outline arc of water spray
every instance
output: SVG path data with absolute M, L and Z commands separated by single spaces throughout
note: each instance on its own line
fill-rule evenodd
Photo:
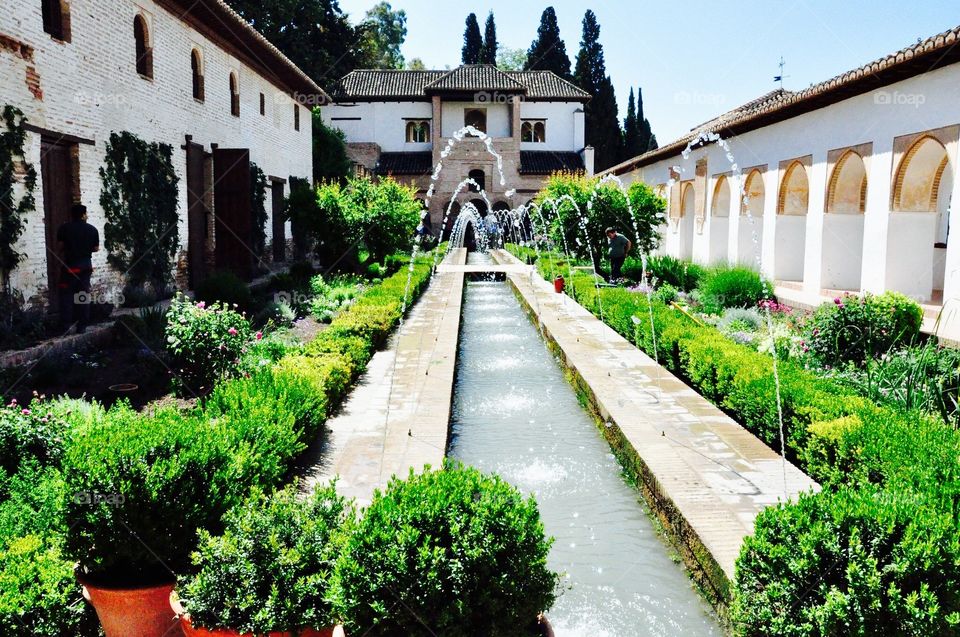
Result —
M 742 209 L 746 211 L 746 216 L 750 225 L 751 236 L 756 252 L 755 260 L 761 276 L 761 282 L 767 295 L 773 295 L 763 275 L 762 244 L 756 228 L 756 224 L 749 205 L 750 197 L 746 189 L 741 170 L 727 141 L 718 134 L 710 131 L 702 131 L 690 141 L 681 153 L 684 160 L 688 159 L 694 147 L 700 144 L 716 143 L 724 152 L 725 156 L 731 167 L 731 172 L 736 178 Z M 771 339 L 772 369 L 774 377 L 781 453 L 784 498 L 788 497 L 787 470 L 783 413 L 779 372 L 779 356 L 777 350 L 771 308 L 766 303 L 763 308 L 769 335 Z M 667 185 L 671 187 L 677 182 L 672 176 Z M 677 166 L 672 168 L 678 174 L 683 170 Z

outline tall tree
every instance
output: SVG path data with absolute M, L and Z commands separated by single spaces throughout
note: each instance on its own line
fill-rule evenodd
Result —
M 462 49 L 462 64 L 477 64 L 480 60 L 481 51 L 483 47 L 483 41 L 475 13 L 470 13 L 467 17 L 465 22 L 464 41 Z
M 640 154 L 645 151 L 645 146 L 641 138 L 641 131 L 633 88 L 631 87 L 628 100 L 627 114 L 623 124 L 623 146 L 621 160 L 628 159 Z
M 572 79 L 570 59 L 567 54 L 565 44 L 561 38 L 555 10 L 551 5 L 543 11 L 537 33 L 537 37 L 531 45 L 527 53 L 526 67 L 531 70 L 549 70 L 565 79 Z
M 369 67 L 373 68 L 400 69 L 404 68 L 404 59 L 400 49 L 405 40 L 407 32 L 406 23 L 407 17 L 405 11 L 401 9 L 394 11 L 389 2 L 381 1 L 368 11 L 361 25 L 367 39 L 366 47 Z
M 483 44 L 480 53 L 480 63 L 485 64 L 496 64 L 498 47 L 495 22 L 492 9 L 488 15 L 485 24 Z
M 406 70 L 426 70 L 425 64 L 421 58 L 417 57 L 410 60 L 406 63 Z
M 610 78 L 606 72 L 603 49 L 599 41 L 600 27 L 592 10 L 587 10 L 583 20 L 583 32 L 575 67 L 574 80 L 578 86 L 592 95 L 592 99 L 587 105 L 585 111 L 586 143 L 595 148 L 595 170 L 603 170 L 615 164 L 621 156 L 622 132 L 620 128 L 615 92 Z
M 346 15 L 341 11 L 337 0 L 228 0 L 228 4 L 282 52 L 320 85 L 328 84 L 363 64 L 366 56 L 365 47 L 368 41 L 362 28 L 351 25 Z
M 644 117 L 642 91 L 638 86 L 637 93 L 637 124 L 639 128 L 639 154 L 647 151 L 654 150 L 658 147 L 656 139 L 652 132 L 650 122 Z

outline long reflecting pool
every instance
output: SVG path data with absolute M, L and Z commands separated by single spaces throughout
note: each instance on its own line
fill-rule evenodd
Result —
M 453 408 L 450 456 L 488 472 L 496 472 L 523 491 L 536 496 L 548 534 L 556 538 L 550 557 L 552 568 L 565 574 L 564 590 L 549 615 L 558 636 L 581 637 L 703 636 L 723 634 L 710 608 L 696 592 L 681 565 L 671 560 L 668 545 L 657 535 L 638 493 L 624 482 L 617 461 L 589 415 L 582 408 L 559 367 L 505 282 L 470 282 L 466 287 Z

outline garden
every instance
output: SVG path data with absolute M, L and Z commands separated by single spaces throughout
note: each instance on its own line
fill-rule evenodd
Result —
M 576 300 L 780 453 L 782 421 L 786 456 L 822 485 L 822 491 L 767 508 L 756 520 L 755 534 L 743 545 L 728 609 L 735 634 L 746 636 L 883 635 L 950 635 L 960 631 L 960 530 L 957 515 L 960 486 L 960 434 L 957 430 L 958 353 L 920 335 L 921 307 L 900 294 L 845 295 L 806 314 L 777 303 L 770 284 L 752 269 L 739 266 L 706 267 L 664 256 L 626 261 L 623 274 L 636 282 L 629 287 L 611 287 L 591 269 L 591 251 L 575 238 L 587 227 L 603 227 L 607 221 L 591 221 L 591 208 L 567 206 L 544 222 L 539 245 L 507 246 L 516 257 L 535 265 L 544 278 L 566 277 L 567 290 Z M 630 219 L 623 201 L 620 219 Z M 554 190 L 578 185 L 553 183 Z M 634 183 L 629 192 L 647 188 Z
M 409 254 L 420 210 L 411 190 L 391 181 L 356 180 L 342 186 L 321 186 L 304 200 L 320 214 L 339 216 L 357 249 L 344 266 L 318 274 L 306 263 L 271 278 L 262 290 L 252 292 L 231 274 L 212 275 L 191 298 L 175 295 L 167 310 L 144 311 L 125 320 L 127 329 L 162 355 L 170 397 L 140 405 L 123 400 L 36 396 L 8 399 L 0 414 L 0 634 L 40 636 L 166 634 L 177 620 L 187 635 L 326 634 L 338 623 L 350 634 L 463 635 L 466 626 L 476 634 L 540 634 L 540 614 L 552 604 L 560 577 L 545 566 L 549 547 L 535 502 L 498 478 L 452 464 L 393 479 L 364 510 L 337 495 L 332 483 L 303 498 L 292 476 L 297 457 L 324 431 L 324 425 L 412 302 L 429 285 L 434 253 Z M 317 253 L 328 248 L 314 241 Z

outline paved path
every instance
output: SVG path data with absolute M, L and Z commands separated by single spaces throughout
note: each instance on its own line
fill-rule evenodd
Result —
M 443 263 L 437 267 L 437 272 L 470 273 L 524 273 L 529 271 L 529 267 L 521 264 L 469 264 L 471 265 L 448 263 Z
M 566 295 L 555 294 L 551 284 L 529 273 L 507 275 L 531 309 L 539 316 L 545 334 L 561 348 L 566 365 L 575 370 L 590 387 L 602 416 L 619 428 L 654 478 L 658 493 L 671 502 L 731 582 L 734 575 L 734 564 L 744 538 L 752 533 L 755 516 L 768 505 L 818 485 L 790 463 L 784 463 L 774 451 Z M 508 253 L 498 250 L 494 255 L 498 261 L 517 263 Z
M 402 327 L 391 338 L 387 348 L 376 353 L 336 416 L 327 421 L 325 433 L 306 451 L 300 462 L 301 488 L 306 491 L 339 475 L 338 491 L 363 505 L 368 504 L 375 488 L 384 487 L 392 475 L 406 475 L 411 467 L 418 470 L 426 463 L 438 468 L 445 457 L 463 290 L 463 273 L 438 271 L 427 290 L 410 311 Z M 454 250 L 446 262 L 462 265 L 466 258 L 466 250 Z

